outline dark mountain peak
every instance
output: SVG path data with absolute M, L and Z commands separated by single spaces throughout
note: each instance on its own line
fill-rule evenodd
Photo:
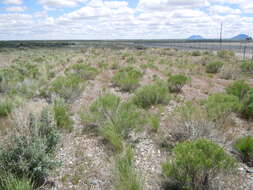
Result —
M 252 38 L 251 37 L 245 34 L 240 34 L 235 36 L 231 39 L 236 40 L 244 40 Z
M 205 39 L 200 35 L 193 35 L 189 37 L 188 40 L 194 40 Z

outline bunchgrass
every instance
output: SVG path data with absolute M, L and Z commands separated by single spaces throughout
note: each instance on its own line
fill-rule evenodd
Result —
M 139 83 L 139 79 L 141 78 L 142 74 L 139 70 L 133 67 L 128 66 L 128 67 L 121 68 L 114 76 L 112 80 L 113 84 L 118 87 L 123 91 L 132 91 L 138 87 Z
M 136 91 L 133 98 L 133 102 L 139 107 L 144 108 L 148 108 L 153 105 L 168 103 L 169 102 L 171 97 L 170 97 L 166 83 L 166 82 L 158 80 L 152 84 L 142 87 Z
M 115 178 L 114 185 L 115 189 L 120 190 L 142 190 L 143 188 L 142 184 L 141 183 L 141 179 L 138 173 L 135 168 L 134 163 L 134 154 L 133 150 L 129 147 L 127 147 L 124 152 L 120 155 L 118 157 L 116 160 L 115 169 Z

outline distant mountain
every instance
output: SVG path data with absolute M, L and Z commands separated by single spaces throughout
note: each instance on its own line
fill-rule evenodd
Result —
M 204 39 L 202 36 L 198 35 L 193 35 L 189 37 L 188 40 L 195 40 Z
M 232 38 L 230 39 L 237 40 L 244 40 L 249 38 L 251 37 L 245 34 L 240 34 L 236 36 L 235 36 Z

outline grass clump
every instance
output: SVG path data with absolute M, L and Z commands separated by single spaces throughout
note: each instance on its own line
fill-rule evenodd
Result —
M 170 94 L 169 96 L 167 85 L 165 82 L 159 80 L 150 85 L 145 86 L 137 90 L 134 96 L 133 101 L 138 107 L 145 108 L 149 108 L 150 106 L 159 104 L 168 103 L 170 99 Z
M 244 61 L 240 66 L 240 67 L 242 71 L 242 72 L 247 73 L 253 73 L 253 62 L 251 61 Z
M 177 93 L 181 91 L 183 87 L 186 83 L 188 80 L 188 79 L 185 75 L 177 74 L 179 75 L 174 75 L 169 78 L 168 80 L 168 84 L 170 92 L 175 92 Z
M 63 129 L 69 132 L 71 132 L 73 128 L 73 121 L 70 116 L 71 115 L 69 111 L 69 109 L 67 105 L 64 100 L 65 99 L 60 98 L 56 98 L 53 103 L 53 109 L 55 116 L 56 124 L 59 129 Z
M 241 159 L 241 160 L 249 166 L 252 167 L 253 165 L 253 137 L 249 136 L 245 137 L 243 137 L 237 140 L 234 145 L 234 149 L 238 152 Z
M 212 62 L 207 64 L 206 67 L 206 72 L 209 73 L 218 73 L 224 64 L 223 62 L 215 61 L 217 62 Z
M 173 145 L 178 142 L 180 142 L 194 140 L 201 138 L 209 138 L 211 132 L 215 126 L 214 126 L 213 122 L 212 122 L 208 120 L 206 111 L 198 104 L 196 104 L 192 102 L 186 102 L 185 104 L 176 108 L 173 112 L 172 118 L 171 119 L 173 120 L 172 125 L 173 129 L 171 131 L 170 136 L 168 140 L 172 141 L 172 145 Z
M 193 56 L 201 56 L 201 52 L 199 51 L 194 51 L 190 54 Z
M 211 120 L 218 123 L 224 123 L 226 119 L 232 112 L 236 112 L 240 110 L 241 106 L 240 102 L 238 97 L 232 95 L 220 93 L 218 94 L 214 94 L 208 97 L 208 98 L 205 102 L 204 100 L 204 105 L 207 111 L 208 117 Z
M 233 51 L 227 50 L 221 50 L 217 52 L 217 56 L 224 59 L 229 59 L 235 57 L 235 53 Z
M 10 174 L 20 179 L 31 179 L 35 186 L 39 186 L 43 184 L 48 176 L 49 175 L 49 171 L 57 165 L 55 161 L 53 161 L 53 154 L 55 150 L 58 140 L 58 134 L 54 122 L 53 115 L 49 108 L 45 108 L 42 112 L 40 117 L 37 121 L 33 114 L 30 114 L 28 121 L 18 121 L 15 126 L 17 131 L 15 132 L 15 136 L 12 136 L 9 143 L 7 141 L 8 146 L 4 146 L 0 152 L 0 164 L 5 172 Z
M 237 63 L 227 63 L 229 64 L 224 64 L 222 68 L 221 69 L 220 75 L 222 79 L 226 79 L 227 80 L 231 79 L 235 80 L 239 75 L 240 73 L 240 69 Z
M 123 91 L 131 91 L 137 88 L 139 84 L 139 80 L 142 76 L 142 72 L 137 69 L 133 67 L 129 66 L 130 67 L 127 67 L 120 69 L 118 73 L 115 74 L 112 80 L 113 84 L 118 87 Z
M 134 160 L 134 155 L 133 150 L 129 147 L 117 158 L 115 166 L 115 184 L 114 182 L 115 189 L 120 190 L 142 190 L 143 188 L 141 183 L 140 178 L 136 170 L 135 171 Z
M 160 127 L 160 115 L 158 114 L 150 114 L 149 116 L 151 128 L 153 132 L 157 133 Z
M 0 118 L 3 117 L 7 116 L 11 111 L 13 107 L 13 105 L 12 101 L 8 98 L 1 98 L 0 101 Z
M 239 111 L 241 114 L 241 116 L 247 119 L 252 119 L 253 117 L 253 89 L 244 81 L 237 81 L 228 86 L 226 90 L 228 94 L 231 94 L 239 98 L 239 99 L 241 103 L 241 107 Z
M 14 94 L 20 93 L 25 95 L 22 88 L 19 86 L 28 85 L 28 80 L 30 84 L 31 82 L 29 81 L 38 81 L 39 79 L 40 74 L 38 65 L 36 64 L 31 63 L 27 62 L 19 62 L 21 63 L 11 65 L 11 66 L 3 68 L 0 69 L 0 92 L 11 93 L 16 93 Z
M 224 173 L 229 171 L 235 167 L 235 160 L 227 154 L 222 148 L 215 144 L 207 140 L 201 139 L 190 142 L 184 142 L 177 145 L 172 151 L 174 156 L 170 161 L 166 162 L 163 166 L 163 173 L 180 189 L 190 190 L 203 189 L 209 189 L 213 179 L 219 174 L 224 172 Z
M 84 84 L 85 81 L 77 75 L 73 74 L 68 74 L 65 76 L 61 76 L 57 78 L 52 82 L 51 87 L 49 90 L 52 94 L 55 94 L 66 100 L 71 100 L 74 98 L 83 90 Z
M 84 80 L 91 80 L 95 78 L 98 73 L 98 70 L 96 68 L 92 67 L 87 64 L 82 63 L 78 63 L 73 65 L 65 71 L 67 72 L 65 73 L 72 73 L 77 75 Z
M 253 119 L 253 89 L 249 90 L 247 94 L 244 97 L 242 101 L 242 107 L 240 111 L 242 116 L 243 117 L 247 119 Z
M 142 116 L 140 110 L 133 103 L 124 101 L 120 99 L 121 98 L 112 94 L 105 94 L 92 103 L 90 107 L 90 123 L 92 123 L 92 126 L 98 126 L 98 132 L 109 142 L 113 145 L 116 150 L 121 150 L 123 146 L 123 139 L 127 138 L 127 137 L 131 130 L 136 129 L 143 123 Z
M 226 92 L 229 94 L 233 95 L 237 97 L 241 100 L 242 100 L 249 91 L 250 90 L 250 86 L 244 81 L 240 80 L 241 81 L 237 81 L 231 84 L 226 88 Z
M 30 180 L 28 179 L 20 179 L 10 174 L 7 174 L 3 171 L 2 170 L 0 177 L 0 188 L 3 190 L 32 190 L 34 189 L 32 184 Z

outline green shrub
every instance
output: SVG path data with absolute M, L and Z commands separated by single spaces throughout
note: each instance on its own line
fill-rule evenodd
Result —
M 115 189 L 120 190 L 139 190 L 143 189 L 142 186 L 139 175 L 137 173 L 134 164 L 134 154 L 132 149 L 128 147 L 119 157 L 120 158 L 117 158 L 115 166 L 115 181 L 114 183 Z
M 113 145 L 115 149 L 120 150 L 123 145 L 122 139 L 127 138 L 127 137 L 131 130 L 136 129 L 143 123 L 142 116 L 140 110 L 132 103 L 123 101 L 118 97 L 112 94 L 105 94 L 92 103 L 90 107 L 90 111 L 91 117 L 90 121 L 93 125 L 98 127 L 98 132 L 107 140 Z
M 47 107 L 43 109 L 40 116 L 39 121 L 36 121 L 30 114 L 30 120 L 29 127 L 31 128 L 31 132 L 35 133 L 33 131 L 33 129 L 36 133 L 36 127 L 38 130 L 37 132 L 39 136 L 38 137 L 43 139 L 47 147 L 46 150 L 47 153 L 53 153 L 55 150 L 59 139 L 59 135 L 57 129 L 53 112 L 50 107 Z
M 243 62 L 240 66 L 241 70 L 246 73 L 253 73 L 253 62 L 251 61 L 247 61 Z
M 229 171 L 235 167 L 235 162 L 233 158 L 226 154 L 222 148 L 215 144 L 209 141 L 203 139 L 199 139 L 192 142 L 186 142 L 178 144 L 172 151 L 174 156 L 170 161 L 166 162 L 163 166 L 163 173 L 168 177 L 181 189 L 193 190 L 200 189 L 207 189 L 211 186 L 212 181 L 218 174 Z
M 168 80 L 168 84 L 170 92 L 176 92 L 176 93 L 180 92 L 183 87 L 186 83 L 188 79 L 185 75 L 182 75 L 178 74 L 180 75 L 175 75 L 171 76 Z
M 212 122 L 208 120 L 207 116 L 207 112 L 199 105 L 192 102 L 186 102 L 185 104 L 176 108 L 173 112 L 173 116 L 172 118 L 174 122 L 173 122 L 175 126 L 171 133 L 169 139 L 171 139 L 173 143 L 172 145 L 176 142 L 180 142 L 202 138 L 208 138 L 211 132 L 215 126 Z
M 221 94 L 214 94 L 208 97 L 208 98 L 205 102 L 204 100 L 204 105 L 207 110 L 207 113 L 210 120 L 217 122 L 221 122 L 221 123 L 225 122 L 226 118 L 233 112 L 236 112 L 240 110 L 241 106 L 241 105 L 238 98 L 235 96 L 227 94 L 219 93 Z
M 150 113 L 149 117 L 152 130 L 152 131 L 157 132 L 158 132 L 158 131 L 160 127 L 160 116 L 157 114 L 154 115 L 154 114 L 151 115 Z
M 218 73 L 224 64 L 225 63 L 221 62 L 217 61 L 218 62 L 212 62 L 207 64 L 206 67 L 206 72 L 209 73 Z
M 205 55 L 201 57 L 200 61 L 201 65 L 205 66 L 206 65 L 212 61 L 213 61 L 213 57 L 209 55 Z
M 115 74 L 112 80 L 114 85 L 119 87 L 121 90 L 126 91 L 131 91 L 137 88 L 139 84 L 139 79 L 141 78 L 142 74 L 140 71 L 133 67 L 126 67 L 121 69 L 120 69 L 118 73 Z
M 243 137 L 237 140 L 234 145 L 234 149 L 238 152 L 241 159 L 241 160 L 249 166 L 252 167 L 253 165 L 253 137 L 249 136 L 245 137 Z
M 32 190 L 34 189 L 32 183 L 31 185 L 31 181 L 27 179 L 20 179 L 10 174 L 6 174 L 3 170 L 0 175 L 0 189 L 3 190 Z
M 253 89 L 249 90 L 251 91 L 247 91 L 249 92 L 247 93 L 242 101 L 241 115 L 245 118 L 248 119 L 253 119 Z
M 145 86 L 137 90 L 133 98 L 133 102 L 139 107 L 146 108 L 150 107 L 150 106 L 159 104 L 168 103 L 170 99 L 170 95 L 169 95 L 167 86 L 165 82 L 161 81 L 156 81 L 156 82 L 150 85 Z
M 231 84 L 226 88 L 226 92 L 229 94 L 236 96 L 241 100 L 243 99 L 250 89 L 250 86 L 246 83 L 244 82 L 246 81 L 237 81 Z
M 0 117 L 4 117 L 8 115 L 11 111 L 13 106 L 13 104 L 11 100 L 7 98 L 1 98 L 0 101 Z
M 20 63 L 14 64 L 8 67 L 7 67 L 0 69 L 0 82 L 6 81 L 5 82 L 13 81 L 17 82 L 17 81 L 21 82 L 26 78 L 31 78 L 35 79 L 39 77 L 39 67 L 37 64 L 26 62 L 22 62 Z
M 97 69 L 88 65 L 89 64 L 79 63 L 77 64 L 75 64 L 71 66 L 71 67 L 66 70 L 66 73 L 72 73 L 79 76 L 81 78 L 85 80 L 90 80 L 95 78 L 98 73 Z
M 42 112 L 39 120 L 36 120 L 34 116 L 31 114 L 28 121 L 29 122 L 19 123 L 23 121 L 16 122 L 21 126 L 16 126 L 17 130 L 15 136 L 12 136 L 9 143 L 8 142 L 9 146 L 4 146 L 0 153 L 0 164 L 5 172 L 13 175 L 20 179 L 26 178 L 31 179 L 33 183 L 37 186 L 42 185 L 45 181 L 49 174 L 50 169 L 54 168 L 56 166 L 56 162 L 53 159 L 53 153 L 56 147 L 58 140 L 58 134 L 56 130 L 51 111 L 47 108 L 42 111 Z
M 190 54 L 193 56 L 201 56 L 201 52 L 199 51 L 194 51 Z
M 222 68 L 220 74 L 221 78 L 224 79 L 228 80 L 231 79 L 235 80 L 239 75 L 240 73 L 241 72 L 239 67 L 237 63 L 227 63 L 229 64 L 225 64 Z
M 66 100 L 71 100 L 80 94 L 84 87 L 84 83 L 85 81 L 77 75 L 76 75 L 72 73 L 65 76 L 61 76 L 52 82 L 51 87 L 49 90 L 51 93 L 54 93 L 58 95 Z
M 101 128 L 100 127 L 99 133 L 100 131 L 101 136 L 103 136 L 113 147 L 116 151 L 121 151 L 123 149 L 124 145 L 124 140 L 123 136 L 118 128 L 118 126 L 112 124 L 108 124 Z
M 232 51 L 228 50 L 221 50 L 217 52 L 217 56 L 224 59 L 229 59 L 234 57 L 235 55 L 236 54 Z
M 73 128 L 73 120 L 71 119 L 69 109 L 67 105 L 64 100 L 65 99 L 59 98 L 58 98 L 54 100 L 53 107 L 54 112 L 55 116 L 56 123 L 58 128 L 66 130 L 69 132 L 71 132 Z

